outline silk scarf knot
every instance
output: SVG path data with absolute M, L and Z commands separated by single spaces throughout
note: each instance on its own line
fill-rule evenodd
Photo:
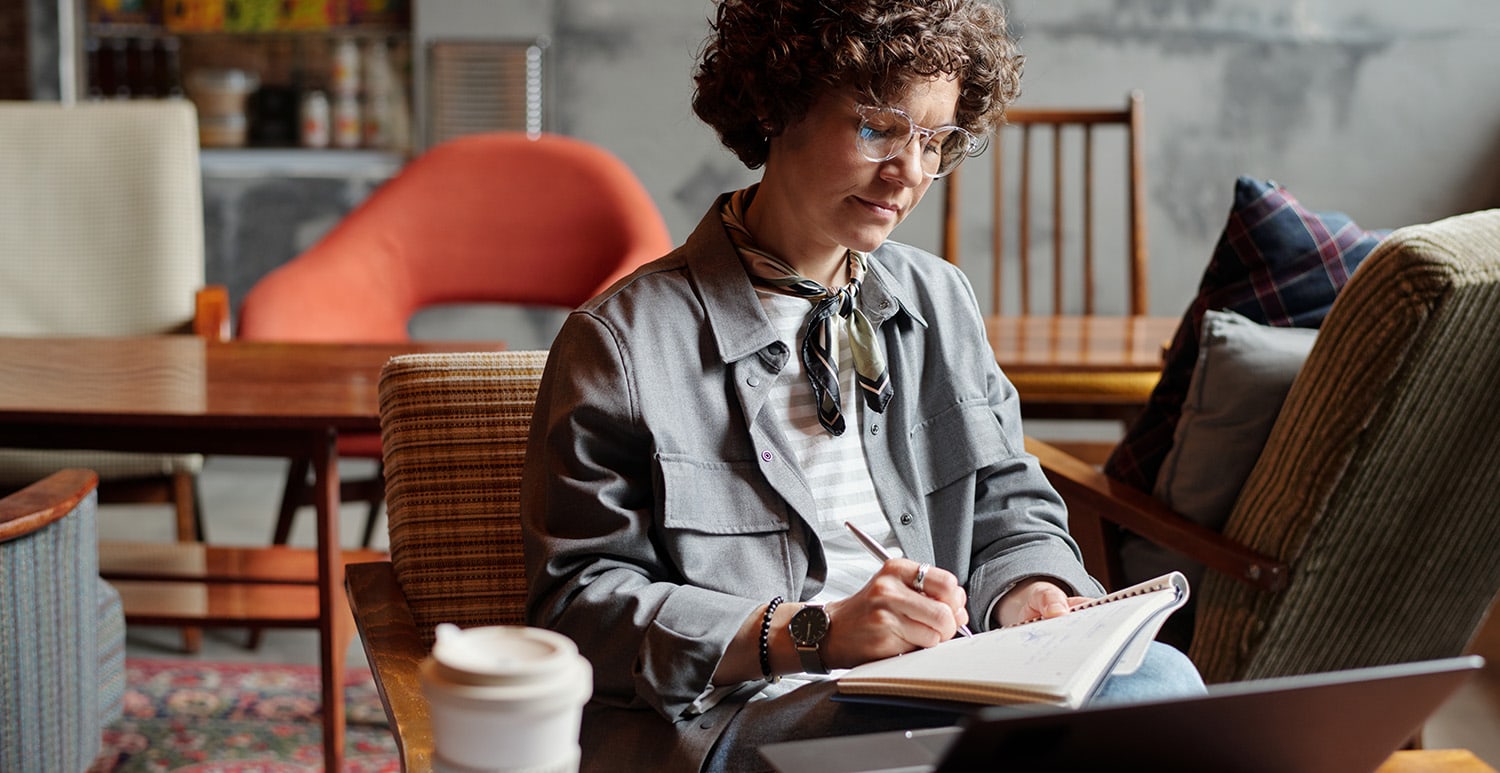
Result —
M 854 363 L 857 387 L 871 411 L 882 413 L 894 395 L 881 346 L 874 327 L 860 309 L 858 302 L 860 287 L 867 268 L 867 255 L 851 250 L 847 254 L 850 281 L 837 291 L 799 274 L 785 261 L 761 248 L 745 226 L 744 216 L 754 191 L 754 187 L 735 192 L 726 203 L 721 213 L 729 237 L 747 268 L 752 283 L 774 292 L 806 299 L 814 305 L 807 321 L 800 355 L 817 405 L 820 424 L 834 436 L 842 435 L 846 427 L 841 401 L 834 325 L 845 324 Z

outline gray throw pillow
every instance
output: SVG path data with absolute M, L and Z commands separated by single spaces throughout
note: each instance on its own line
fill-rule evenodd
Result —
M 1265 443 L 1286 396 L 1317 336 L 1316 329 L 1262 326 L 1234 312 L 1210 310 L 1204 314 L 1199 351 L 1170 452 L 1166 456 L 1152 493 L 1176 512 L 1215 531 L 1222 528 Z M 1182 570 L 1194 583 L 1201 575 L 1201 566 L 1137 537 L 1122 544 L 1122 567 L 1131 582 L 1149 579 L 1167 571 Z

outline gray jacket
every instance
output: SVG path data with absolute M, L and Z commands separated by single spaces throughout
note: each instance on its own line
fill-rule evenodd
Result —
M 551 349 L 533 420 L 521 501 L 529 582 L 528 621 L 570 635 L 593 665 L 597 706 L 651 709 L 674 721 L 690 715 L 730 640 L 757 606 L 777 595 L 806 600 L 819 590 L 828 567 L 807 518 L 814 512 L 814 496 L 763 406 L 778 372 L 793 353 L 779 342 L 721 225 L 719 200 L 681 248 L 635 272 L 570 315 Z M 946 568 L 966 579 L 972 628 L 987 628 L 986 611 L 999 595 L 1024 577 L 1047 574 L 1083 596 L 1099 593 L 1066 529 L 1065 507 L 1023 445 L 1016 392 L 994 362 L 973 293 L 960 270 L 916 248 L 889 242 L 876 251 L 859 302 L 881 336 L 896 396 L 882 415 L 862 409 L 846 431 L 861 431 L 879 501 L 907 557 Z M 753 694 L 757 683 L 742 688 L 731 703 Z

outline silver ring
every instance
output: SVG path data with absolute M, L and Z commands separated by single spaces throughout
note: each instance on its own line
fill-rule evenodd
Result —
M 916 575 L 913 584 L 913 588 L 919 593 L 923 593 L 925 579 L 928 571 L 931 565 L 926 563 L 922 563 L 918 567 Z

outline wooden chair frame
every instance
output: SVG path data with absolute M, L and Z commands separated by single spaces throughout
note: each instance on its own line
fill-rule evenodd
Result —
M 991 275 L 991 314 L 1003 312 L 1004 269 L 1007 259 L 1007 181 L 1006 134 L 1019 134 L 1020 152 L 1016 208 L 1018 229 L 1015 257 L 1018 264 L 1020 315 L 1033 314 L 1032 272 L 1046 270 L 1032 255 L 1034 221 L 1044 212 L 1051 212 L 1051 312 L 1059 315 L 1066 306 L 1068 235 L 1075 225 L 1080 234 L 1083 294 L 1082 314 L 1096 314 L 1098 291 L 1095 250 L 1095 204 L 1102 192 L 1096 189 L 1095 146 L 1101 142 L 1099 127 L 1123 127 L 1126 140 L 1127 215 L 1126 314 L 1145 315 L 1148 309 L 1148 261 L 1144 159 L 1144 97 L 1140 91 L 1132 91 L 1122 109 L 1013 108 L 1006 113 L 1006 124 L 993 130 L 989 153 L 993 195 L 990 216 L 992 266 Z M 961 266 L 960 210 L 962 166 L 946 178 L 941 246 L 945 260 Z M 1051 207 L 1035 200 L 1033 133 L 1051 137 Z M 1073 155 L 1066 137 L 1075 130 L 1080 130 L 1081 209 L 1075 215 L 1068 206 L 1072 183 L 1067 179 L 1065 161 Z
M 1158 500 L 1034 439 L 1026 443 L 1069 508 L 1070 525 L 1091 572 L 1115 589 L 1129 582 L 1122 569 L 1118 544 L 1126 531 L 1207 567 L 1194 592 L 1196 608 L 1188 653 L 1210 684 L 1456 656 L 1466 651 L 1500 590 L 1500 519 L 1496 519 L 1494 461 L 1500 458 L 1500 403 L 1479 398 L 1500 372 L 1500 329 L 1491 324 L 1500 301 L 1500 210 L 1472 213 L 1396 230 L 1364 260 L 1329 312 L 1221 529 L 1209 528 L 1174 512 Z

